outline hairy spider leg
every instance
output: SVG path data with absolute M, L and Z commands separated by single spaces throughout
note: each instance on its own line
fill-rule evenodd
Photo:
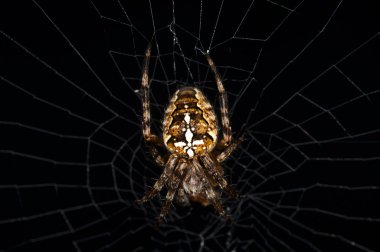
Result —
M 223 139 L 223 144 L 226 146 L 230 145 L 232 137 L 231 128 L 229 119 L 228 104 L 228 99 L 219 73 L 214 63 L 209 54 L 206 55 L 208 63 L 210 66 L 215 78 L 217 85 L 218 90 L 220 94 L 220 98 L 219 100 L 221 112 L 222 125 Z
M 148 191 L 145 194 L 140 200 L 136 200 L 137 205 L 138 204 L 142 204 L 148 201 L 154 197 L 157 193 L 161 191 L 163 187 L 168 180 L 170 176 L 172 176 L 173 171 L 177 164 L 178 157 L 175 155 L 171 155 L 168 160 L 166 164 L 163 172 L 152 188 Z
M 204 181 L 204 185 L 203 192 L 206 196 L 207 194 L 207 199 L 210 201 L 214 208 L 217 213 L 221 216 L 227 221 L 231 221 L 231 218 L 224 209 L 222 204 L 216 194 L 210 182 L 211 181 Z M 198 160 L 193 159 L 192 161 L 192 165 L 202 173 L 203 173 L 203 177 L 207 177 Z
M 150 121 L 150 111 L 149 90 L 149 78 L 148 73 L 149 67 L 149 63 L 151 51 L 151 44 L 149 43 L 145 53 L 145 56 L 143 66 L 143 71 L 141 87 L 142 94 L 143 116 L 143 135 L 146 141 L 152 141 L 152 136 L 153 138 L 158 137 L 151 134 Z
M 149 150 L 153 157 L 155 162 L 160 166 L 164 166 L 164 158 L 160 156 L 160 155 L 155 145 L 164 146 L 163 141 L 156 135 L 151 133 L 150 111 L 149 88 L 149 78 L 148 73 L 149 67 L 149 63 L 151 52 L 151 43 L 149 43 L 146 50 L 145 55 L 143 66 L 143 72 L 141 86 L 142 97 L 143 117 L 142 125 L 143 131 L 143 135 L 145 140 L 150 146 Z
M 212 158 L 209 154 L 205 154 L 205 155 L 200 157 L 200 161 L 201 160 L 208 175 L 211 176 L 214 181 L 218 184 L 220 188 L 226 192 L 228 196 L 232 198 L 236 198 L 238 197 L 238 193 L 233 189 L 223 177 L 223 174 L 221 174 L 222 168 L 218 162 Z
M 171 204 L 177 191 L 180 184 L 185 176 L 188 165 L 188 163 L 179 161 L 172 175 L 167 184 L 168 186 L 168 191 L 159 216 L 157 221 L 157 225 L 160 225 L 163 221 L 168 213 L 170 208 L 170 204 Z
M 154 162 L 160 166 L 164 167 L 165 165 L 165 159 L 159 154 L 158 150 L 153 144 L 149 144 L 148 148 L 150 153 L 153 158 Z
M 216 154 L 216 158 L 217 162 L 221 163 L 226 160 L 239 145 L 243 142 L 244 138 L 242 137 L 239 138 L 239 139 L 231 143 L 229 146 L 225 147 L 225 148 L 222 152 L 217 155 Z

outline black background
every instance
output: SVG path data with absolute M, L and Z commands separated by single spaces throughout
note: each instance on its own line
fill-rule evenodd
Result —
M 379 17 L 371 1 L 279 1 L 275 2 L 262 1 L 224 1 L 222 11 L 219 16 L 221 3 L 201 1 L 174 2 L 175 22 L 173 26 L 173 1 L 123 1 L 119 6 L 117 1 L 55 1 L 1 2 L 0 160 L 0 219 L 0 249 L 7 251 L 103 251 L 191 251 L 196 250 L 223 251 L 379 251 L 379 175 L 380 141 L 379 128 Z M 222 75 L 229 98 L 234 136 L 245 133 L 246 141 L 225 165 L 228 179 L 246 198 L 240 201 L 225 200 L 236 222 L 227 226 L 210 209 L 194 205 L 189 208 L 173 207 L 167 223 L 157 230 L 153 225 L 160 206 L 159 198 L 141 208 L 132 207 L 132 202 L 143 194 L 160 174 L 143 145 L 140 131 L 141 109 L 139 96 L 141 65 L 145 48 L 153 36 L 153 55 L 151 63 L 153 129 L 159 131 L 163 112 L 171 94 L 181 85 L 197 85 L 217 105 L 217 93 L 203 54 L 208 48 Z M 292 222 L 282 216 L 289 216 L 297 208 L 299 212 Z M 202 7 L 202 30 L 198 32 Z M 173 46 L 174 32 L 179 40 Z M 191 60 L 184 64 L 183 55 Z

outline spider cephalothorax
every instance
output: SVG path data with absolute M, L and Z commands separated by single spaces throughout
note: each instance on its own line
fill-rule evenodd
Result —
M 220 194 L 218 188 L 222 189 L 231 197 L 237 197 L 237 194 L 224 178 L 224 172 L 220 164 L 229 156 L 242 140 L 241 138 L 234 143 L 231 138 L 231 129 L 228 116 L 227 97 L 221 79 L 211 58 L 207 55 L 208 62 L 214 74 L 220 96 L 220 101 L 222 125 L 222 139 L 218 142 L 218 130 L 217 119 L 213 108 L 201 91 L 194 87 L 184 87 L 175 92 L 166 110 L 163 125 L 162 138 L 150 132 L 150 115 L 148 69 L 151 47 L 147 47 L 143 69 L 142 85 L 143 119 L 143 134 L 155 162 L 164 168 L 163 172 L 154 185 L 137 203 L 143 203 L 148 201 L 153 197 L 166 185 L 168 191 L 159 218 L 160 223 L 168 212 L 171 202 L 176 198 L 179 203 L 188 204 L 190 200 L 198 202 L 204 205 L 212 204 L 217 212 L 223 217 L 229 218 L 219 199 Z M 164 157 L 160 155 L 157 146 L 164 147 L 169 151 L 169 155 Z

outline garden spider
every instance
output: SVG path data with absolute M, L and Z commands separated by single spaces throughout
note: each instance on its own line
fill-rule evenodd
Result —
M 215 77 L 220 97 L 220 105 L 222 124 L 222 140 L 218 141 L 218 133 L 217 118 L 211 105 L 201 91 L 194 87 L 183 87 L 175 92 L 166 110 L 163 123 L 163 134 L 161 138 L 151 132 L 150 113 L 148 68 L 151 50 L 150 43 L 146 50 L 142 78 L 142 94 L 143 116 L 142 126 L 144 139 L 148 145 L 155 163 L 164 168 L 163 172 L 152 188 L 140 199 L 135 202 L 139 204 L 145 203 L 155 196 L 166 185 L 168 191 L 158 219 L 158 224 L 162 222 L 169 211 L 170 205 L 176 195 L 176 200 L 183 205 L 189 204 L 189 200 L 198 202 L 204 205 L 211 203 L 217 212 L 227 220 L 231 219 L 224 209 L 219 198 L 220 194 L 216 187 L 223 189 L 229 197 L 235 198 L 239 196 L 224 178 L 224 173 L 221 164 L 236 148 L 241 143 L 242 138 L 232 142 L 231 130 L 228 113 L 227 97 L 219 74 L 214 63 L 208 54 L 206 55 L 208 63 Z M 158 147 L 165 147 L 171 154 L 164 157 L 159 154 Z

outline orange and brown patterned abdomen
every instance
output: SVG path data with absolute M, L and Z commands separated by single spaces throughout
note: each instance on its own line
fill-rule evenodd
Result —
M 163 126 L 163 136 L 164 142 L 167 147 L 172 153 L 176 153 L 184 157 L 191 158 L 195 155 L 199 155 L 205 152 L 209 152 L 214 148 L 217 141 L 217 120 L 212 107 L 204 95 L 199 89 L 192 87 L 186 87 L 177 91 L 173 96 L 166 111 Z

